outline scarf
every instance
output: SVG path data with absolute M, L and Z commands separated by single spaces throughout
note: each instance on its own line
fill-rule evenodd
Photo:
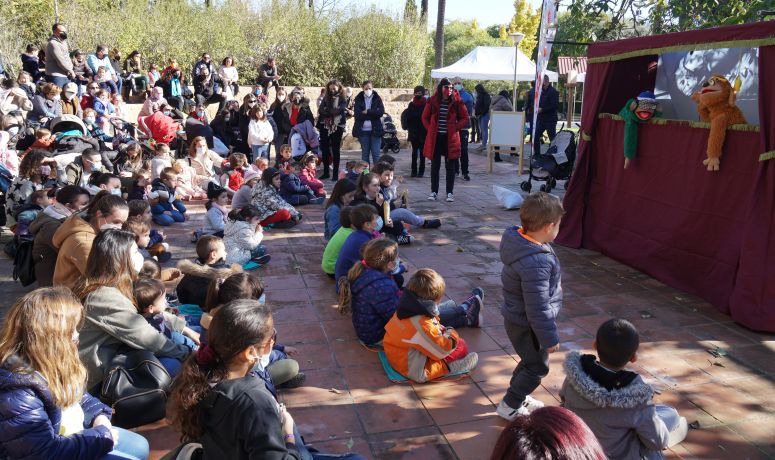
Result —
M 72 215 L 73 211 L 67 208 L 61 203 L 55 203 L 48 206 L 43 210 L 43 213 L 55 219 L 60 220 L 68 217 Z

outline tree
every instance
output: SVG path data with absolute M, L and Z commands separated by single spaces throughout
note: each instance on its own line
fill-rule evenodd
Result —
M 435 67 L 438 68 L 442 67 L 444 62 L 444 21 L 446 4 L 446 0 L 438 0 L 438 9 L 436 30 L 435 39 Z
M 404 11 L 404 21 L 412 23 L 417 23 L 417 6 L 415 0 L 406 0 Z
M 508 34 L 519 32 L 526 34 L 520 43 L 519 47 L 526 55 L 531 56 L 537 44 L 537 34 L 541 19 L 539 11 L 533 9 L 526 0 L 515 0 L 514 4 L 515 12 L 508 27 Z
M 427 21 L 428 7 L 428 0 L 420 0 L 420 13 L 421 19 L 425 22 Z

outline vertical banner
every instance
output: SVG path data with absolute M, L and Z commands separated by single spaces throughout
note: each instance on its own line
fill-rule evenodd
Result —
M 534 99 L 534 113 L 531 128 L 531 140 L 535 139 L 536 128 L 539 104 L 542 89 L 543 77 L 546 70 L 550 55 L 552 46 L 556 33 L 557 20 L 556 16 L 557 12 L 557 7 L 556 0 L 543 0 L 538 49 L 537 48 L 536 69 Z

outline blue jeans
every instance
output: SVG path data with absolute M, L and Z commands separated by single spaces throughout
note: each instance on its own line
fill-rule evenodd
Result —
M 266 247 L 263 245 L 259 244 L 259 245 L 252 249 L 251 252 L 251 259 L 255 259 L 260 257 L 266 254 Z
M 304 444 L 300 433 L 296 424 L 294 424 L 294 435 L 296 442 L 296 447 L 300 454 L 302 460 L 366 460 L 363 456 L 354 453 L 342 454 L 326 454 L 317 452 L 317 450 L 313 448 L 314 452 L 311 452 L 309 447 Z
M 482 147 L 486 147 L 488 142 L 489 126 L 490 115 L 489 112 L 480 117 L 480 127 L 481 131 Z
M 45 78 L 46 81 L 52 83 L 61 88 L 62 88 L 68 83 L 71 81 L 68 77 L 46 75 Z
M 165 356 L 156 356 L 157 358 L 165 369 L 173 379 L 177 376 L 180 371 L 182 367 L 182 362 L 176 358 L 169 357 Z
M 446 301 L 439 304 L 439 316 L 441 324 L 448 327 L 459 328 L 467 326 L 468 322 L 466 311 L 470 303 L 470 299 L 460 305 L 459 305 L 453 300 Z
M 170 339 L 173 343 L 183 345 L 187 347 L 192 351 L 197 349 L 198 347 L 194 341 L 190 338 L 186 336 L 179 332 L 172 332 Z
M 153 221 L 159 225 L 164 226 L 168 226 L 175 222 L 184 222 L 186 209 L 182 202 L 180 200 L 176 200 L 172 203 L 166 202 L 161 202 L 152 206 Z M 164 214 L 165 211 L 169 211 L 171 215 Z
M 394 220 L 400 220 L 409 224 L 416 227 L 420 227 L 425 223 L 425 219 L 421 217 L 416 215 L 408 209 L 404 208 L 396 208 L 390 212 L 390 217 Z
M 363 132 L 358 137 L 361 146 L 362 154 L 362 160 L 369 163 L 370 157 L 374 160 L 370 165 L 374 165 L 379 161 L 381 149 L 381 137 L 373 135 L 371 131 Z
M 113 450 L 99 459 L 101 460 L 117 460 L 121 459 L 140 460 L 146 460 L 150 452 L 148 441 L 142 436 L 136 433 L 117 427 L 113 427 L 118 433 L 118 441 Z
M 263 157 L 269 159 L 269 144 L 262 145 L 251 145 L 252 154 L 253 158 L 251 159 L 254 161 L 259 158 Z

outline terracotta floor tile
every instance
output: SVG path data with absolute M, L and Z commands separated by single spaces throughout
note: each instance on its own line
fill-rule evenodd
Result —
M 298 355 L 294 357 L 299 363 L 300 369 L 304 371 L 317 369 L 334 368 L 335 366 L 333 351 L 327 344 L 302 344 L 295 346 L 298 350 Z
M 413 392 L 411 384 L 402 384 L 392 383 L 387 377 L 383 370 L 381 364 L 373 363 L 339 368 L 338 372 L 342 374 L 347 383 L 351 395 L 356 398 L 364 398 L 395 393 L 404 395 L 408 395 Z
M 479 359 L 477 366 L 471 373 L 471 378 L 477 382 L 487 380 L 498 377 L 510 377 L 517 363 L 510 355 L 503 351 L 490 351 L 486 352 L 478 353 Z
M 365 348 L 358 342 L 343 342 L 335 341 L 329 345 L 334 353 L 337 364 L 341 367 L 357 366 L 358 365 L 379 363 L 379 359 L 376 353 Z
M 300 319 L 298 322 L 294 321 L 287 324 L 278 324 L 275 328 L 278 332 L 278 343 L 284 345 L 296 345 L 308 343 L 317 343 L 326 342 L 327 339 L 321 325 L 318 321 L 312 322 L 303 322 Z M 310 318 L 305 318 L 306 321 Z
M 503 420 L 496 416 L 476 421 L 471 421 L 448 425 L 440 426 L 440 429 L 460 459 L 473 460 L 489 460 L 493 447 L 507 423 Z
M 289 410 L 297 425 L 301 434 L 307 442 L 312 443 L 319 441 L 328 441 L 334 439 L 342 439 L 346 440 L 352 437 L 362 437 L 364 433 L 363 428 L 353 405 L 342 401 L 336 401 L 332 403 L 317 403 L 310 405 L 295 407 Z
M 146 438 L 151 446 L 151 453 L 149 459 L 156 459 L 160 458 L 168 452 L 180 444 L 180 436 L 164 419 L 155 423 L 136 428 L 132 430 Z
M 491 338 L 483 329 L 477 328 L 462 328 L 457 331 L 465 341 L 470 352 L 477 352 L 501 350 L 501 348 L 496 341 Z
M 770 417 L 761 418 L 745 422 L 736 423 L 729 426 L 730 429 L 747 440 L 755 445 L 767 455 L 771 457 L 775 457 L 775 441 L 772 434 L 775 433 L 775 417 L 769 416 Z
M 355 398 L 355 408 L 367 433 L 382 433 L 392 431 L 429 426 L 433 425 L 433 420 L 414 392 L 406 394 L 393 393 L 385 395 Z
M 305 370 L 306 378 L 305 384 L 301 387 L 292 389 L 280 389 L 279 394 L 281 400 L 289 407 L 319 402 L 325 402 L 348 399 L 350 395 L 343 377 L 340 373 L 331 369 Z
M 717 427 L 707 429 L 691 430 L 686 438 L 679 446 L 687 450 L 693 458 L 705 460 L 725 459 L 744 460 L 758 460 L 767 458 L 764 453 L 754 446 L 741 436 L 726 427 Z
M 707 412 L 721 423 L 726 424 L 757 418 L 773 414 L 770 410 L 760 404 L 757 400 L 729 385 L 712 382 L 702 385 L 693 386 L 684 389 L 684 393 L 690 402 Z
M 374 459 L 383 460 L 399 459 L 404 460 L 453 460 L 458 459 L 437 427 L 426 427 L 409 430 L 369 435 Z
M 495 414 L 495 408 L 491 402 L 478 386 L 472 383 L 442 386 L 436 386 L 432 384 L 427 384 L 423 386 L 415 386 L 415 391 L 420 398 L 423 404 L 433 418 L 437 425 L 442 425 L 484 418 Z
M 321 324 L 325 332 L 327 338 L 329 342 L 338 341 L 349 341 L 358 340 L 351 319 L 339 316 L 341 317 L 338 319 L 322 321 Z
M 325 441 L 316 441 L 309 444 L 321 453 L 332 454 L 337 454 L 356 453 L 370 460 L 379 458 L 371 455 L 371 447 L 364 436 L 353 436 L 344 438 L 336 439 Z

